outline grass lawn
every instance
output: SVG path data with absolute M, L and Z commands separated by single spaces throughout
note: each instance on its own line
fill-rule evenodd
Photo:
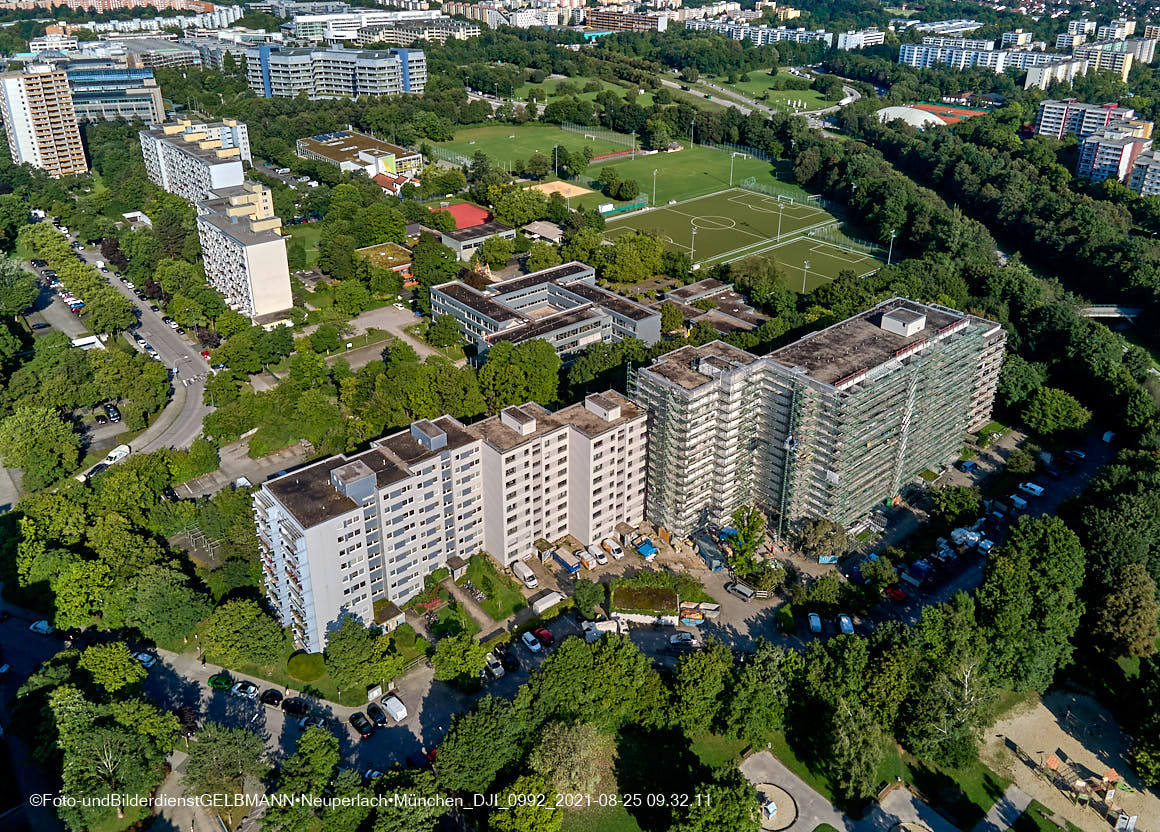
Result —
M 468 635 L 473 635 L 482 629 L 458 602 L 451 601 L 437 612 L 437 621 L 431 629 L 437 637 L 452 636 L 464 633 Z
M 313 268 L 317 262 L 319 255 L 318 244 L 321 233 L 321 223 L 299 223 L 297 224 L 284 226 L 284 230 L 292 236 L 303 240 L 305 245 L 307 268 Z
M 532 84 L 527 82 L 514 89 L 514 97 L 521 101 L 527 101 L 534 88 L 537 92 L 537 102 L 546 103 L 560 96 L 559 86 L 571 84 L 581 90 L 594 79 L 603 86 L 601 90 L 590 92 L 580 92 L 575 95 L 582 100 L 592 101 L 604 90 L 609 90 L 622 98 L 627 96 L 631 91 L 625 87 L 605 80 L 584 76 L 578 76 L 565 79 L 550 79 L 540 84 Z M 654 103 L 652 94 L 647 92 L 643 95 L 632 96 L 633 100 L 643 107 L 651 107 Z M 501 87 L 500 92 L 504 92 Z
M 495 621 L 502 621 L 527 605 L 527 601 L 513 580 L 499 571 L 489 557 L 481 553 L 470 559 L 466 577 L 488 597 L 478 605 Z
M 730 188 L 730 171 L 732 158 L 732 181 L 735 185 L 748 178 L 777 189 L 780 193 L 804 200 L 808 194 L 797 185 L 778 179 L 773 165 L 755 158 L 733 157 L 728 153 L 698 146 L 670 153 L 639 156 L 635 159 L 617 161 L 590 167 L 585 178 L 595 180 L 606 167 L 613 165 L 622 179 L 635 179 L 642 194 L 651 201 L 653 193 L 653 171 L 657 169 L 655 203 L 662 206 L 673 200 L 681 201 L 722 191 Z M 607 197 L 599 192 L 572 199 L 573 207 L 581 206 L 591 208 L 609 201 Z M 589 188 L 588 182 L 580 182 Z
M 502 164 L 516 160 L 525 162 L 537 151 L 551 159 L 556 144 L 571 151 L 578 151 L 586 146 L 592 148 L 595 155 L 625 150 L 627 146 L 599 139 L 587 139 L 582 135 L 567 132 L 553 125 L 528 123 L 524 125 L 496 125 L 460 130 L 453 141 L 438 144 L 469 158 L 477 151 L 482 150 L 494 161 Z M 593 128 L 595 134 L 599 134 L 602 128 Z
M 1032 801 L 1023 814 L 1014 822 L 1010 828 L 1013 832 L 1059 832 L 1061 827 L 1054 821 L 1049 819 L 1055 815 L 1051 810 L 1036 801 Z M 1081 830 L 1073 824 L 1065 820 L 1063 829 L 1067 832 L 1081 832 Z
M 693 737 L 690 746 L 692 750 L 700 759 L 703 764 L 711 768 L 715 768 L 738 763 L 742 752 L 747 746 L 747 742 L 722 735 L 709 732 L 704 732 Z
M 902 776 L 904 780 L 914 786 L 933 803 L 941 805 L 948 814 L 955 819 L 960 829 L 972 829 L 986 814 L 1002 795 L 1010 784 L 1010 780 L 994 772 L 979 760 L 961 769 L 948 769 L 925 763 L 907 755 L 903 758 L 904 768 Z
M 615 609 L 629 611 L 668 613 L 675 613 L 677 609 L 678 597 L 676 591 L 667 587 L 646 587 L 618 586 L 613 591 L 611 604 Z
M 792 112 L 820 109 L 835 103 L 833 99 L 827 99 L 815 90 L 776 90 L 772 88 L 778 80 L 763 69 L 751 71 L 738 82 L 733 84 L 727 83 L 726 76 L 719 76 L 711 79 L 712 83 L 762 102 L 775 109 Z M 800 107 L 790 105 L 789 101 L 802 101 L 806 106 Z

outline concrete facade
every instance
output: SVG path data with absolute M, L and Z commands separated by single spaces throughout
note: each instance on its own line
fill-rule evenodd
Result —
M 247 80 L 253 90 L 262 97 L 294 97 L 303 92 L 309 99 L 353 98 L 365 95 L 376 96 L 423 93 L 427 78 L 426 56 L 421 50 L 401 48 L 385 50 L 362 50 L 337 48 L 280 48 L 270 45 L 263 45 L 247 51 Z
M 27 163 L 55 177 L 82 174 L 88 170 L 75 114 L 72 97 L 65 72 L 46 65 L 30 65 L 24 73 L 7 73 L 0 76 L 0 110 L 13 162 L 17 164 Z
M 139 140 L 148 175 L 155 184 L 192 202 L 209 198 L 212 191 L 231 186 L 240 186 L 244 179 L 243 161 L 251 161 L 248 131 L 244 123 L 228 119 L 214 124 L 197 123 L 185 120 L 139 131 Z

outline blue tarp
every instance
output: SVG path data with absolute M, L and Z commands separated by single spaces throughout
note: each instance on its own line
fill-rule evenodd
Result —
M 637 548 L 639 553 L 646 558 L 650 557 L 656 554 L 658 550 L 656 546 L 650 540 L 646 539 Z

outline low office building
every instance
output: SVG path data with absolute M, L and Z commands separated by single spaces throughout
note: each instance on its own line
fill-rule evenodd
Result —
M 495 237 L 499 237 L 513 241 L 515 237 L 515 230 L 497 221 L 489 221 L 479 224 L 447 232 L 441 232 L 441 240 L 442 244 L 453 250 L 461 261 L 469 261 L 488 239 Z
M 943 307 L 895 298 L 760 358 L 721 342 L 676 350 L 637 370 L 630 379 L 630 395 L 650 410 L 647 519 L 681 537 L 708 523 L 724 524 L 740 505 L 755 504 L 768 514 L 780 534 L 802 519 L 824 516 L 848 526 L 895 496 L 923 470 L 937 469 L 958 458 L 965 434 L 980 428 L 990 419 L 1006 337 L 999 324 Z
M 263 45 L 247 51 L 247 77 L 250 88 L 263 97 L 293 97 L 304 93 L 309 99 L 354 98 L 365 95 L 376 96 L 423 93 L 427 78 L 426 58 L 422 51 L 413 49 L 363 50 L 337 48 L 280 48 L 274 45 Z
M 241 185 L 212 190 L 207 198 L 196 203 L 197 223 L 207 282 L 224 296 L 228 306 L 259 323 L 269 323 L 280 319 L 293 305 L 286 250 L 287 238 L 281 234 L 281 220 L 274 215 L 271 191 L 258 183 L 247 182 Z
M 519 343 L 535 337 L 548 341 L 562 358 L 568 359 L 592 343 L 636 338 L 652 346 L 660 339 L 660 313 L 597 286 L 595 282 L 595 269 L 574 261 L 477 289 L 457 280 L 431 288 L 432 316 L 450 315 L 456 319 L 466 340 L 481 355 L 499 341 Z
M 485 512 L 484 535 L 487 552 L 505 565 L 534 554 L 537 539 L 554 541 L 569 533 L 586 545 L 613 534 L 617 523 L 639 524 L 644 514 L 646 431 L 646 413 L 619 393 L 608 390 L 553 413 L 534 403 L 504 409 L 500 414 L 474 424 L 468 430 L 482 439 L 482 478 Z
M 120 40 L 119 45 L 125 50 L 127 65 L 131 68 L 175 68 L 189 66 L 201 66 L 201 53 L 197 48 L 158 37 L 133 37 Z
M 358 30 L 355 39 L 359 46 L 368 46 L 374 44 L 385 44 L 395 46 L 411 46 L 417 39 L 444 44 L 448 40 L 463 40 L 480 36 L 482 29 L 472 22 L 449 19 L 445 19 L 365 27 Z
M 243 163 L 252 160 L 246 124 L 230 119 L 218 123 L 208 124 L 183 120 L 140 131 L 139 140 L 147 172 L 154 184 L 191 202 L 209 198 L 212 191 L 242 184 L 244 178 Z
M 296 145 L 297 155 L 301 158 L 333 164 L 345 171 L 361 171 L 371 179 L 380 174 L 399 174 L 413 176 L 420 172 L 423 166 L 423 158 L 420 153 L 353 131 L 338 131 L 297 140 Z
M 164 102 L 152 69 L 132 69 L 90 65 L 108 63 L 100 60 L 91 61 L 79 60 L 70 62 L 64 67 L 72 95 L 75 114 L 78 121 L 89 122 L 120 120 L 139 120 L 147 124 L 159 124 L 165 120 Z
M 369 450 L 353 456 L 338 455 L 264 483 L 252 496 L 267 597 L 284 625 L 291 630 L 298 645 L 312 652 L 322 652 L 328 635 L 348 614 L 370 625 L 376 621 L 376 605 L 401 604 L 422 591 L 424 577 L 447 564 L 451 557 L 469 558 L 484 549 L 482 441 L 452 417 L 415 422 L 410 429 L 373 441 Z
M 88 170 L 66 73 L 47 65 L 32 64 L 24 72 L 0 74 L 0 108 L 12 161 L 17 164 L 27 163 L 55 177 L 83 174 Z

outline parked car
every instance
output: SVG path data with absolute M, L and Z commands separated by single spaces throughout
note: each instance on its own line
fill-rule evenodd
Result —
M 542 649 L 540 643 L 530 631 L 525 631 L 521 636 L 521 640 L 525 646 L 533 653 L 539 653 Z
M 242 680 L 235 683 L 230 690 L 230 694 L 240 698 L 252 700 L 256 698 L 258 694 L 258 688 L 256 684 L 247 680 Z
M 364 781 L 368 784 L 379 778 L 383 777 L 384 773 L 375 769 L 368 769 L 363 773 Z
M 118 409 L 110 403 L 105 403 L 103 407 L 107 416 L 111 422 L 119 422 L 121 419 L 121 415 Z
M 1034 497 L 1038 497 L 1042 496 L 1045 490 L 1042 486 L 1032 482 L 1023 482 L 1018 485 L 1019 490 Z
M 532 630 L 532 632 L 536 639 L 545 647 L 552 647 L 555 643 L 555 638 L 549 630 L 543 626 L 539 626 Z
M 615 560 L 623 559 L 625 555 L 623 548 L 611 538 L 605 538 L 601 543 L 602 549 L 610 555 Z
M 396 694 L 392 693 L 385 696 L 381 699 L 381 703 L 386 711 L 396 723 L 400 723 L 406 719 L 408 714 L 406 706 Z
M 304 730 L 311 727 L 324 728 L 326 727 L 326 721 L 322 717 L 315 715 L 306 715 L 298 723 L 299 727 Z
M 382 708 L 376 703 L 373 702 L 367 705 L 366 714 L 376 727 L 386 727 L 388 723 L 386 715 Z
M 970 473 L 977 470 L 978 466 L 976 462 L 969 460 L 958 462 L 958 466 L 960 470 L 966 473 Z
M 283 701 L 283 695 L 281 691 L 272 688 L 262 692 L 259 701 L 263 704 L 273 707 L 277 707 L 281 705 Z
M 285 698 L 281 704 L 281 708 L 284 713 L 291 716 L 304 716 L 308 711 L 308 705 L 304 700 L 296 698 Z
M 669 648 L 670 652 L 680 653 L 696 651 L 701 645 L 692 633 L 681 631 L 669 635 Z
M 42 330 L 50 327 L 50 324 L 43 322 L 39 322 L 32 324 L 31 328 L 34 330 Z
M 31 624 L 28 629 L 32 632 L 44 635 L 49 635 L 55 632 L 55 627 L 50 624 L 47 620 L 38 620 Z
M 210 357 L 210 352 L 207 350 L 202 350 L 200 354 L 202 358 L 208 360 Z
M 850 616 L 845 614 L 838 615 L 838 622 L 839 628 L 842 634 L 851 635 L 854 633 L 854 627 Z
M 594 544 L 590 544 L 587 548 L 588 554 L 600 565 L 608 565 L 608 557 L 601 546 Z
M 908 600 L 908 596 L 900 587 L 892 586 L 884 589 L 884 594 L 890 599 L 899 602 L 904 602 Z
M 228 673 L 223 671 L 210 677 L 208 683 L 211 689 L 218 690 L 229 690 L 234 683 Z
M 147 670 L 154 666 L 157 662 L 157 658 L 145 651 L 133 652 L 133 658 L 135 659 Z
M 359 734 L 362 739 L 368 739 L 374 732 L 374 726 L 362 712 L 355 712 L 347 719 Z
M 513 650 L 506 644 L 497 644 L 493 651 L 499 658 L 504 669 L 508 672 L 513 672 L 519 669 L 520 665 L 518 658 Z
M 745 584 L 737 582 L 730 582 L 725 585 L 725 590 L 746 602 L 752 601 L 755 597 L 755 590 Z
M 820 633 L 822 630 L 822 625 L 820 617 L 817 613 L 809 613 L 808 618 L 809 628 L 812 633 Z
M 109 423 L 108 417 L 102 413 L 103 414 L 95 414 L 95 421 L 97 425 L 105 425 Z
M 151 304 L 150 306 L 150 310 L 156 313 L 160 312 L 160 308 L 155 304 Z
M 498 679 L 505 675 L 505 671 L 502 664 L 492 651 L 486 655 L 486 670 L 493 678 Z

